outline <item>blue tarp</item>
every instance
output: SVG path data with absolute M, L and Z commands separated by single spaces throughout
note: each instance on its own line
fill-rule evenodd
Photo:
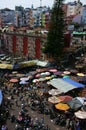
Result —
M 63 78 L 63 80 L 71 84 L 77 88 L 82 88 L 86 86 L 82 84 L 75 81 L 68 78 Z
M 0 89 L 0 106 L 2 103 L 3 97 L 2 92 Z

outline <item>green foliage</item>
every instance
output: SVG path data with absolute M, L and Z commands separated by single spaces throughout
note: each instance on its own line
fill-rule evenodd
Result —
M 62 9 L 63 1 L 64 0 L 55 0 L 54 5 L 51 12 L 51 16 L 49 30 L 47 37 L 47 41 L 45 45 L 44 53 L 51 57 L 53 57 L 55 59 L 58 57 L 60 57 L 63 51 L 64 45 L 64 26 L 65 28 L 64 20 L 64 13 Z

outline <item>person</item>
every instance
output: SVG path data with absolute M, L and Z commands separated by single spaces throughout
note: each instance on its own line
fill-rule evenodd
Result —
M 15 101 L 16 106 L 18 106 L 18 100 L 16 98 Z
M 76 130 L 75 127 L 75 122 L 74 118 L 70 119 L 69 117 L 66 121 L 66 128 L 69 130 Z
M 67 130 L 71 129 L 70 128 L 70 119 L 68 117 L 66 121 L 66 126 Z
M 6 125 L 2 125 L 1 130 L 8 130 Z
M 80 125 L 80 123 L 78 119 L 76 121 L 76 127 L 75 125 L 76 129 L 75 127 L 76 130 L 81 130 Z
M 16 119 L 14 114 L 11 114 L 11 122 L 15 122 L 15 118 Z
M 44 124 L 44 117 L 41 118 L 41 123 Z

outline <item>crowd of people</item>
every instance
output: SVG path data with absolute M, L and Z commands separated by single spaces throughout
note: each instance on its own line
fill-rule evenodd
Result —
M 53 130 L 49 123 L 45 121 L 44 115 L 48 116 L 53 123 L 53 125 L 58 125 L 57 127 L 59 126 L 64 127 L 65 130 L 85 130 L 86 128 L 86 120 L 81 120 L 76 118 L 73 111 L 68 112 L 70 111 L 61 112 L 56 110 L 53 104 L 49 103 L 48 100 L 49 95 L 45 93 L 40 95 L 38 90 L 41 90 L 41 85 L 43 90 L 45 82 L 36 83 L 32 83 L 30 80 L 28 84 L 24 84 L 22 85 L 18 83 L 20 82 L 12 83 L 9 82 L 10 76 L 9 76 L 11 72 L 10 73 L 3 70 L 0 74 L 0 88 L 2 91 L 3 97 L 3 101 L 1 106 L 0 107 L 0 129 L 3 130 L 10 130 L 8 124 L 9 121 L 14 127 L 14 130 Z M 38 113 L 38 117 L 33 114 L 31 114 L 31 110 L 35 112 L 33 113 Z M 46 89 L 48 89 L 48 84 L 47 87 Z M 42 116 L 39 116 L 40 115 Z

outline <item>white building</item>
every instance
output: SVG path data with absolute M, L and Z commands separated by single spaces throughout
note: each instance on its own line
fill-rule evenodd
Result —
M 79 1 L 69 2 L 68 4 L 67 13 L 67 17 L 73 15 L 71 16 L 80 15 L 82 12 L 82 3 L 78 0 Z
M 84 5 L 82 9 L 82 23 L 85 24 L 86 24 L 86 5 Z

